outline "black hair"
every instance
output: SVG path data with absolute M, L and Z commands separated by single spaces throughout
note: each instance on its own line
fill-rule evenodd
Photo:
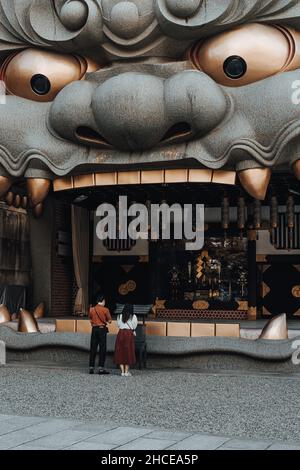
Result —
M 96 297 L 96 303 L 102 303 L 105 299 L 104 295 L 100 294 L 99 293 Z
M 126 304 L 123 309 L 122 314 L 122 322 L 127 324 L 128 320 L 132 319 L 134 312 L 133 305 L 129 304 Z

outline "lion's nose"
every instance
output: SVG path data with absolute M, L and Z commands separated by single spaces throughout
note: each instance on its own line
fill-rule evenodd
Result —
M 140 151 L 150 149 L 156 146 L 187 141 L 200 134 L 205 135 L 220 123 L 226 113 L 227 104 L 225 96 L 219 87 L 209 77 L 202 73 L 193 71 L 185 71 L 165 80 L 156 76 L 134 72 L 130 73 L 125 73 L 109 79 L 97 87 L 92 97 L 92 107 L 94 116 L 99 132 L 104 139 L 113 146 L 123 150 Z
M 92 147 L 116 148 L 122 151 L 138 152 L 164 146 L 188 142 L 199 136 L 203 137 L 217 127 L 227 114 L 228 100 L 223 90 L 210 78 L 200 71 L 183 71 L 166 79 L 157 76 L 138 72 L 127 72 L 107 79 L 98 83 L 102 77 L 95 74 L 89 80 L 76 82 L 67 86 L 56 98 L 51 106 L 49 123 L 52 129 L 62 137 Z
M 100 134 L 117 148 L 129 150 L 142 150 L 153 147 L 162 139 L 168 125 L 166 121 L 164 101 L 164 81 L 158 77 L 136 73 L 126 73 L 110 79 L 105 82 L 96 89 L 92 99 L 92 106 L 94 115 Z

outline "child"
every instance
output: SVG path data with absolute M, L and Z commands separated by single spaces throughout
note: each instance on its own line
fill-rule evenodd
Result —
M 133 374 L 129 373 L 130 366 L 134 365 L 136 361 L 135 350 L 135 331 L 137 327 L 138 323 L 136 315 L 134 315 L 133 306 L 128 304 L 124 308 L 122 314 L 118 316 L 117 323 L 118 321 L 119 332 L 116 341 L 114 360 L 115 363 L 120 366 L 122 376 L 129 377 Z

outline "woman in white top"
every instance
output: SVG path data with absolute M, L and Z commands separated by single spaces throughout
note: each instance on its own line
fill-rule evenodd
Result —
M 128 377 L 132 375 L 129 371 L 130 367 L 136 363 L 135 348 L 135 331 L 137 327 L 138 323 L 136 315 L 134 315 L 133 306 L 129 304 L 124 307 L 122 314 L 118 316 L 117 322 L 119 328 L 119 332 L 117 336 L 115 348 L 114 361 L 116 364 L 120 366 L 121 371 L 121 375 Z

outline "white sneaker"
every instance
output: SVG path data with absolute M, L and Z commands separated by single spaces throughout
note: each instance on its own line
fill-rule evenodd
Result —
M 129 372 L 128 372 L 124 374 L 126 378 L 127 377 L 132 377 L 132 374 Z
M 123 378 L 125 375 L 125 373 L 122 372 L 121 375 Z

